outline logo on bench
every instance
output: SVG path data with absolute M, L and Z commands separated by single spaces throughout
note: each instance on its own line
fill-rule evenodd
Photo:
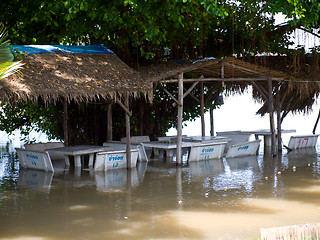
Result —
M 202 153 L 209 153 L 214 151 L 214 148 L 203 148 L 202 151 Z
M 115 155 L 114 157 L 112 154 L 109 158 L 109 161 L 121 161 L 125 158 L 123 156 Z
M 38 156 L 37 155 L 29 154 L 27 152 L 26 157 L 29 158 L 34 159 L 38 159 Z
M 238 151 L 243 150 L 247 150 L 249 146 L 247 144 L 246 146 L 242 146 L 238 148 Z

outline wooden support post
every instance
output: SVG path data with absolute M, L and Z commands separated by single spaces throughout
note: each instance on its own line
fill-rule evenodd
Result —
M 108 104 L 107 111 L 107 142 L 112 141 L 113 137 L 112 122 L 112 107 L 113 103 L 109 103 L 111 104 Z
M 202 136 L 205 136 L 205 125 L 204 110 L 204 86 L 203 82 L 201 82 L 200 93 L 200 99 L 201 97 L 200 101 L 201 115 L 201 122 Z
M 131 146 L 130 129 L 130 114 L 127 113 L 129 112 L 125 112 L 126 126 L 126 132 L 127 144 L 126 148 L 127 166 L 128 169 L 132 167 L 131 164 Z M 125 106 L 128 111 L 129 109 L 129 94 L 126 94 L 125 99 Z
M 281 125 L 281 110 L 280 95 L 279 90 L 276 95 L 276 99 L 277 113 L 277 140 L 278 152 L 281 152 L 282 150 L 282 142 Z
M 145 123 L 144 119 L 145 105 L 142 99 L 140 100 L 139 115 L 139 132 L 140 136 L 143 136 L 144 134 L 144 130 L 145 126 L 144 128 L 145 124 L 143 123 Z
M 67 100 L 68 99 L 64 98 L 63 105 L 64 112 L 63 121 L 64 137 L 64 143 L 67 148 L 69 146 L 68 131 L 68 105 Z
M 180 207 L 181 209 L 181 204 L 179 203 L 182 203 L 183 199 L 183 193 L 182 184 L 182 180 L 181 167 L 177 167 L 176 170 L 176 174 L 177 190 L 177 199 Z
M 277 111 L 277 142 L 278 152 L 281 152 L 282 150 L 282 141 L 281 126 L 281 112 L 279 111 Z
M 213 112 L 213 108 L 210 108 L 210 136 L 214 136 L 214 123 Z
M 183 73 L 179 73 L 178 82 L 178 108 L 177 127 L 177 142 L 176 157 L 176 161 L 177 165 L 180 165 L 182 162 L 182 126 L 183 108 Z
M 268 99 L 269 99 L 268 103 L 270 123 L 271 141 L 271 154 L 275 156 L 277 154 L 276 147 L 275 129 L 274 119 L 274 115 L 273 98 L 272 84 L 272 80 L 269 76 L 268 79 Z

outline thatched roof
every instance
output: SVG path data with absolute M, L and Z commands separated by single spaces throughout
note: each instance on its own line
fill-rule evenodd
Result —
M 200 76 L 213 80 L 219 80 L 222 75 L 222 70 L 221 66 L 223 65 L 223 76 L 225 81 L 231 81 L 238 82 L 240 81 L 245 82 L 253 80 L 265 80 L 268 76 L 275 80 L 292 79 L 293 77 L 283 72 L 267 68 L 230 57 L 229 58 L 219 59 L 214 58 L 198 61 L 192 63 L 185 62 L 182 64 L 169 63 L 154 67 L 149 67 L 141 71 L 150 81 L 155 82 L 163 81 L 166 79 L 174 79 L 180 73 L 184 73 L 191 72 L 196 73 Z M 192 81 L 190 78 L 188 81 Z M 198 79 L 194 79 L 195 82 Z
M 316 70 L 317 74 L 312 73 L 312 78 L 307 74 L 297 75 L 294 71 L 286 69 L 289 66 L 284 66 L 281 68 L 279 60 L 275 63 L 277 70 L 266 67 L 256 64 L 247 62 L 242 60 L 230 57 L 222 59 L 215 59 L 213 58 L 192 63 L 190 62 L 183 62 L 183 64 L 166 63 L 160 66 L 148 68 L 143 70 L 144 75 L 152 82 L 172 83 L 177 82 L 178 73 L 196 73 L 192 78 L 185 77 L 187 74 L 184 75 L 184 83 L 202 81 L 216 83 L 224 81 L 224 85 L 228 92 L 242 92 L 249 85 L 253 85 L 253 98 L 264 103 L 263 107 L 257 112 L 262 115 L 268 112 L 268 84 L 266 80 L 270 77 L 273 82 L 274 90 L 273 94 L 274 98 L 278 98 L 281 103 L 274 102 L 274 109 L 278 108 L 277 104 L 280 104 L 280 108 L 285 112 L 291 111 L 294 112 L 307 112 L 312 109 L 312 106 L 320 94 L 319 70 Z M 316 66 L 312 69 L 319 69 Z
M 152 99 L 152 86 L 141 77 L 140 74 L 128 66 L 123 62 L 114 54 L 81 54 L 59 53 L 43 53 L 39 54 L 24 55 L 22 61 L 24 65 L 20 73 L 14 74 L 0 82 L 0 94 L 3 99 L 8 99 L 13 97 L 16 99 L 27 99 L 36 100 L 41 97 L 45 102 L 55 101 L 60 98 L 65 98 L 69 100 L 83 101 L 105 98 L 114 100 L 116 96 L 120 97 L 125 94 L 129 94 L 135 97 L 142 94 Z

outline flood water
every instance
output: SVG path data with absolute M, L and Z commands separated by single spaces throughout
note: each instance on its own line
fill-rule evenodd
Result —
M 89 169 L 80 170 L 57 168 L 54 174 L 30 170 L 19 170 L 19 163 L 11 146 L 5 144 L 1 147 L 0 170 L 0 239 L 54 240 L 87 239 L 93 240 L 110 239 L 259 239 L 261 228 L 320 222 L 320 159 L 316 149 L 305 149 L 288 153 L 284 150 L 282 156 L 274 158 L 260 152 L 258 156 L 241 158 L 199 161 L 178 167 L 170 160 L 155 160 L 146 164 L 139 163 L 137 168 L 130 170 L 121 170 L 95 173 Z

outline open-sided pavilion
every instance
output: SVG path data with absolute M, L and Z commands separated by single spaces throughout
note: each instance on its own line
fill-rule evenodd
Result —
M 64 124 L 65 142 L 68 143 L 67 116 L 67 105 L 71 100 L 78 102 L 105 99 L 120 105 L 126 113 L 126 129 L 128 162 L 130 162 L 130 119 L 131 113 L 129 103 L 129 98 L 145 97 L 151 102 L 153 97 L 153 89 L 160 86 L 175 101 L 178 108 L 177 163 L 181 162 L 182 123 L 183 109 L 183 99 L 196 87 L 200 88 L 201 95 L 199 102 L 201 106 L 203 120 L 204 108 L 204 87 L 207 82 L 218 82 L 235 90 L 243 88 L 251 84 L 268 103 L 270 116 L 270 127 L 272 135 L 272 143 L 275 149 L 275 129 L 273 116 L 274 108 L 274 94 L 273 85 L 285 80 L 291 80 L 290 76 L 280 71 L 276 71 L 232 58 L 217 59 L 211 58 L 181 65 L 173 65 L 169 68 L 165 67 L 148 68 L 142 72 L 138 72 L 126 65 L 109 49 L 102 45 L 94 46 L 28 46 L 30 53 L 23 56 L 24 65 L 20 72 L 3 79 L 0 83 L 1 100 L 6 101 L 32 100 L 36 102 L 40 99 L 46 103 L 64 102 L 65 119 Z M 165 84 L 177 84 L 178 96 L 174 96 L 166 89 Z M 112 122 L 111 119 L 108 123 L 108 135 L 112 137 Z M 184 78 L 188 73 L 194 73 L 193 78 Z M 40 50 L 40 53 L 32 53 L 33 50 Z M 188 85 L 188 89 L 183 88 Z

